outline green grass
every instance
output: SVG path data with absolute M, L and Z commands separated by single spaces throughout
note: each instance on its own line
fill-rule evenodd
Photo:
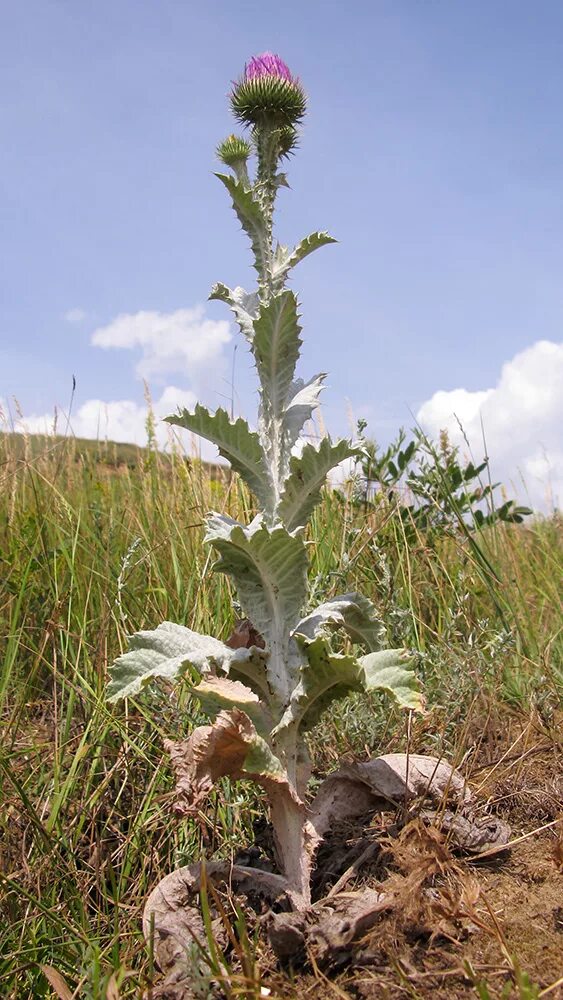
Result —
M 186 694 L 156 693 L 127 709 L 109 709 L 103 698 L 108 663 L 125 648 L 126 633 L 170 619 L 225 639 L 234 623 L 229 583 L 211 570 L 209 553 L 202 546 L 203 514 L 211 507 L 245 519 L 252 514 L 250 499 L 238 483 L 218 480 L 202 465 L 140 449 L 117 461 L 115 446 L 0 434 L 0 802 L 0 995 L 16 999 L 53 996 L 40 964 L 56 968 L 80 997 L 104 998 L 112 976 L 121 997 L 136 997 L 153 972 L 139 929 L 145 895 L 172 867 L 203 857 L 227 857 L 252 836 L 252 821 L 263 813 L 260 797 L 244 785 L 222 785 L 199 822 L 179 823 L 171 813 L 172 776 L 162 749 L 162 736 L 177 736 L 201 720 Z M 415 544 L 406 545 L 401 520 L 392 509 L 382 507 L 368 514 L 328 493 L 313 520 L 310 538 L 314 598 L 354 589 L 363 590 L 379 607 L 393 643 L 416 647 L 431 712 L 415 724 L 413 738 L 420 749 L 442 748 L 457 759 L 465 752 L 466 721 L 474 704 L 503 706 L 509 711 L 536 712 L 549 728 L 563 693 L 558 585 L 563 559 L 561 522 L 556 516 L 521 526 L 501 525 L 477 535 L 453 534 L 431 543 L 418 534 Z M 323 720 L 311 743 L 316 775 L 333 766 L 343 752 L 361 754 L 405 746 L 404 718 L 375 698 L 349 700 Z

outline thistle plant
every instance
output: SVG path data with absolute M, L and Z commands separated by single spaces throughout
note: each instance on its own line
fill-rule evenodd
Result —
M 218 555 L 214 568 L 232 578 L 241 608 L 251 623 L 256 644 L 235 649 L 218 639 L 169 622 L 131 636 L 129 649 L 112 665 L 108 696 L 111 702 L 138 695 L 146 684 L 159 679 L 187 685 L 211 721 L 182 742 L 165 742 L 178 776 L 178 803 L 185 815 L 194 815 L 219 777 L 248 778 L 264 787 L 269 800 L 280 878 L 297 910 L 310 905 L 310 873 L 320 834 L 314 823 L 314 803 L 307 804 L 308 759 L 305 737 L 330 703 L 354 691 L 384 690 L 404 709 L 419 709 L 421 700 L 409 655 L 403 650 L 384 648 L 385 634 L 371 601 L 356 592 L 331 597 L 317 607 L 308 606 L 307 526 L 329 472 L 344 460 L 359 457 L 359 445 L 325 436 L 317 444 L 306 443 L 301 432 L 317 406 L 325 375 L 319 374 L 305 382 L 295 374 L 302 341 L 298 298 L 286 285 L 295 266 L 316 249 L 335 241 L 326 232 L 314 232 L 290 248 L 273 240 L 273 220 L 277 194 L 287 183 L 282 164 L 296 149 L 299 125 L 307 109 L 304 88 L 278 56 L 267 53 L 251 59 L 230 93 L 231 108 L 247 137 L 231 135 L 218 146 L 218 157 L 231 172 L 216 174 L 231 198 L 236 215 L 251 244 L 258 287 L 251 291 L 216 283 L 209 297 L 228 304 L 252 355 L 259 379 L 258 419 L 254 431 L 244 419 L 232 420 L 222 408 L 212 413 L 200 405 L 167 418 L 168 422 L 212 441 L 253 493 L 259 512 L 248 526 L 219 513 L 208 514 L 206 541 Z M 256 163 L 253 179 L 248 164 L 252 158 Z

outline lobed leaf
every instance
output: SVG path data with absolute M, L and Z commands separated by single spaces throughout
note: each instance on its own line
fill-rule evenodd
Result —
M 265 457 L 258 435 L 250 430 L 246 421 L 242 417 L 232 422 L 226 411 L 220 408 L 213 414 L 198 403 L 193 413 L 184 408 L 176 414 L 165 418 L 166 422 L 189 430 L 214 443 L 223 457 L 228 460 L 235 471 L 239 473 L 264 508 L 268 510 L 272 508 L 273 502 L 272 486 L 265 464 Z
M 423 711 L 423 699 L 417 677 L 412 668 L 414 660 L 404 649 L 387 649 L 361 656 L 358 661 L 363 669 L 365 690 L 383 690 L 393 697 L 401 708 Z
M 239 287 L 232 289 L 222 283 L 216 283 L 213 287 L 209 296 L 209 300 L 217 300 L 225 302 L 231 309 L 234 314 L 242 333 L 251 344 L 254 336 L 254 322 L 258 314 L 260 301 L 258 293 L 254 292 L 250 293 Z
M 287 247 L 278 246 L 274 259 L 272 274 L 276 288 L 282 287 L 290 270 L 309 255 L 317 249 L 328 244 L 338 242 L 326 232 L 314 232 L 299 242 L 291 252 Z
M 326 375 L 321 373 L 306 383 L 301 379 L 297 379 L 291 383 L 288 395 L 288 399 L 283 416 L 283 435 L 285 447 L 289 453 L 293 448 L 305 423 L 310 419 L 319 402 L 319 397 Z
M 318 636 L 326 636 L 332 631 L 341 628 L 347 633 L 353 642 L 364 643 L 372 652 L 380 649 L 385 637 L 385 627 L 376 614 L 375 608 L 369 599 L 356 592 L 346 594 L 336 596 L 323 603 L 302 619 L 296 627 L 295 633 L 312 640 Z
M 318 446 L 306 444 L 300 456 L 293 456 L 290 461 L 289 476 L 286 481 L 281 501 L 278 510 L 279 516 L 290 532 L 306 524 L 314 508 L 321 498 L 321 489 L 329 472 L 344 460 L 358 454 L 358 449 L 345 440 L 333 443 L 329 437 L 324 437 Z
M 157 679 L 173 682 L 191 669 L 199 675 L 218 670 L 228 673 L 232 666 L 239 670 L 245 670 L 259 677 L 264 671 L 267 654 L 262 650 L 255 648 L 233 650 L 215 638 L 197 633 L 184 626 L 165 621 L 155 629 L 137 632 L 128 638 L 129 651 L 118 657 L 110 668 L 110 679 L 107 689 L 108 702 L 116 702 L 124 698 L 137 695 L 146 684 Z
M 305 661 L 300 672 L 300 680 L 292 692 L 290 701 L 275 731 L 276 733 L 294 723 L 304 731 L 313 727 L 329 704 L 344 697 L 352 691 L 361 689 L 363 676 L 360 664 L 355 656 L 333 652 L 325 637 L 319 636 L 311 641 L 298 635 L 295 641 L 305 657 Z
M 286 290 L 272 297 L 268 303 L 262 306 L 254 324 L 254 338 L 253 347 L 260 383 L 264 410 L 280 421 L 283 415 L 293 378 L 301 344 L 297 299 L 293 292 Z
M 269 530 L 258 517 L 247 529 L 225 515 L 215 514 L 209 518 L 206 540 L 212 544 L 220 556 L 214 568 L 231 576 L 234 580 L 244 613 L 264 638 L 270 654 L 267 671 L 271 686 L 276 694 L 285 697 L 288 683 L 287 670 L 287 644 L 290 632 L 297 622 L 305 599 L 307 582 L 307 555 L 304 543 L 300 536 L 291 534 L 281 525 Z
M 242 227 L 249 237 L 255 258 L 255 267 L 261 279 L 268 265 L 269 257 L 269 243 L 266 222 L 262 208 L 251 192 L 240 181 L 229 175 L 218 173 L 216 175 L 226 188 L 231 196 L 235 212 Z
M 416 676 L 411 668 L 412 659 L 401 649 L 379 651 L 359 657 L 333 652 L 325 636 L 317 635 L 312 641 L 296 633 L 295 641 L 306 657 L 306 662 L 301 669 L 299 682 L 293 690 L 290 701 L 275 731 L 275 733 L 295 723 L 301 730 L 308 730 L 317 723 L 324 710 L 333 702 L 341 699 L 353 691 L 381 690 L 392 696 L 401 708 L 422 711 L 423 703 Z

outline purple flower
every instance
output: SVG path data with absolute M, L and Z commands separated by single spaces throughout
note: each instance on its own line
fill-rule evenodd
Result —
M 266 76 L 275 76 L 291 82 L 293 78 L 288 67 L 278 54 L 266 52 L 258 56 L 254 56 L 245 67 L 245 73 L 244 75 L 246 80 L 255 79 Z
M 234 83 L 231 95 L 231 106 L 236 118 L 245 125 L 278 127 L 293 126 L 302 119 L 306 110 L 306 95 L 298 78 L 293 77 L 288 67 L 278 55 L 270 52 L 266 52 L 252 58 L 246 65 L 242 77 Z

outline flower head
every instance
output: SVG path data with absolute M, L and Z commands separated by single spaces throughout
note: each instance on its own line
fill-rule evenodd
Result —
M 245 79 L 254 79 L 265 76 L 276 76 L 286 80 L 291 81 L 292 77 L 288 67 L 278 54 L 266 52 L 259 56 L 254 56 L 245 67 Z
M 231 105 L 235 117 L 244 124 L 257 125 L 268 123 L 278 127 L 295 124 L 303 118 L 306 108 L 306 96 L 300 81 L 292 75 L 288 67 L 278 55 L 268 52 L 255 56 L 246 64 L 243 76 L 234 85 L 231 94 Z
M 232 134 L 221 142 L 217 148 L 217 155 L 220 160 L 227 165 L 233 167 L 239 164 L 245 163 L 251 153 L 251 145 L 243 138 Z

